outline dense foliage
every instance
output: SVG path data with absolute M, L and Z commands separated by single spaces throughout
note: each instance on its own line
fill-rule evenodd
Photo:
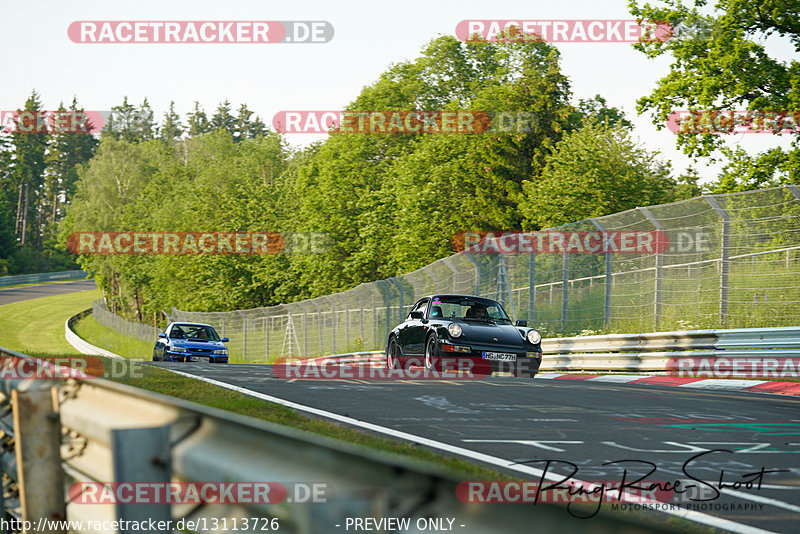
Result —
M 114 310 L 144 321 L 173 306 L 188 310 L 221 310 L 264 306 L 318 296 L 413 270 L 452 253 L 451 236 L 465 230 L 535 230 L 643 205 L 681 200 L 702 192 L 693 169 L 674 179 L 669 164 L 639 146 L 630 133 L 631 123 L 600 96 L 575 103 L 555 46 L 533 40 L 492 43 L 441 37 L 430 42 L 415 60 L 394 64 L 355 97 L 348 110 L 442 111 L 469 110 L 520 113 L 532 118 L 526 128 L 468 134 L 390 134 L 336 133 L 302 150 L 291 149 L 284 135 L 273 132 L 243 104 L 235 112 L 226 99 L 209 118 L 197 102 L 184 120 L 171 107 L 159 123 L 146 98 L 138 107 L 125 100 L 113 109 L 99 142 L 91 136 L 57 137 L 49 134 L 0 136 L 0 272 L 25 270 L 18 259 L 44 249 L 68 259 L 63 245 L 69 233 L 81 231 L 224 232 L 253 231 L 324 235 L 324 249 L 315 253 L 293 252 L 271 255 L 84 255 L 79 264 L 94 272 Z M 715 22 L 711 34 L 636 45 L 644 54 L 673 54 L 671 71 L 639 105 L 660 125 L 674 109 L 738 105 L 791 109 L 798 108 L 798 63 L 773 61 L 749 36 L 760 33 L 784 35 L 799 47 L 797 21 L 772 1 L 718 0 L 716 18 L 670 0 L 663 9 L 631 2 L 631 12 L 644 18 L 686 23 Z M 775 149 L 754 157 L 724 146 L 719 136 L 680 134 L 676 142 L 696 157 L 722 150 L 728 165 L 713 190 L 739 190 L 797 179 L 798 150 Z M 39 96 L 34 92 L 24 109 L 40 109 Z M 61 251 L 54 252 L 57 226 Z

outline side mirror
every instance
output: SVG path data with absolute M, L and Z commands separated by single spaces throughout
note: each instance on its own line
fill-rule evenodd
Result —
M 515 324 L 515 326 L 520 327 L 527 327 L 527 320 L 517 320 Z
M 160 338 L 165 338 L 166 340 L 167 336 L 166 333 L 162 333 L 164 332 L 158 334 L 159 339 Z
M 221 342 L 225 343 L 229 341 L 229 338 L 225 337 L 224 336 L 221 340 Z
M 413 319 L 423 319 L 424 315 L 422 311 L 415 310 L 410 313 L 410 318 Z

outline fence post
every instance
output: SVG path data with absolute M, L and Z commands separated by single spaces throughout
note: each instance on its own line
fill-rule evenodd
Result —
M 467 259 L 475 266 L 475 295 L 480 297 L 480 282 L 481 268 L 480 263 L 473 258 L 472 253 L 462 252 Z
M 654 299 L 654 329 L 658 331 L 662 307 L 663 277 L 663 260 L 662 253 L 657 249 L 655 259 L 655 276 Z M 658 231 L 663 231 L 664 227 L 652 214 L 647 207 L 639 207 L 637 208 Z
M 608 249 L 605 253 L 605 277 L 604 300 L 603 315 L 604 313 L 604 326 L 608 326 L 610 318 L 611 294 L 611 290 L 613 285 L 612 264 L 612 253 Z M 605 226 L 594 218 L 589 218 L 590 222 L 600 231 L 604 233 L 607 231 Z
M 384 339 L 388 339 L 388 335 L 391 330 L 391 288 L 389 284 L 386 280 L 378 280 L 376 283 L 384 299 L 385 313 L 385 326 Z M 376 316 L 376 323 L 377 321 L 377 314 Z
M 561 322 L 562 334 L 567 331 L 566 326 L 567 322 L 568 312 L 569 288 L 568 286 L 569 276 L 569 264 L 570 260 L 569 253 L 564 249 L 562 263 L 562 299 Z
M 247 319 L 245 314 L 242 319 L 242 329 L 243 347 L 242 351 L 243 355 L 243 361 L 247 361 Z
M 529 326 L 534 326 L 533 323 L 535 320 L 535 289 L 536 275 L 535 271 L 536 267 L 536 252 L 531 252 L 529 256 L 529 297 L 528 316 Z
M 307 311 L 304 305 L 303 322 L 303 336 L 304 334 L 303 349 L 304 357 L 308 358 L 308 322 Z
M 266 362 L 269 362 L 270 358 L 270 337 L 271 321 L 268 315 L 264 317 L 265 333 L 265 346 L 266 344 L 265 350 Z
M 724 326 L 727 320 L 728 310 L 729 261 L 730 249 L 729 239 L 730 235 L 730 217 L 713 196 L 704 195 L 703 197 L 722 220 L 721 250 L 720 267 L 720 323 Z

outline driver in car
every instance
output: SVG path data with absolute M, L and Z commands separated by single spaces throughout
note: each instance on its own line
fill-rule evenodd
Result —
M 481 306 L 471 306 L 467 311 L 464 318 L 489 319 L 490 317 L 486 308 Z

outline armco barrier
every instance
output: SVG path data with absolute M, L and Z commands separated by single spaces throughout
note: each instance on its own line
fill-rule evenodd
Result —
M 712 368 L 718 360 L 742 360 L 751 364 L 766 359 L 778 362 L 776 370 L 784 369 L 784 362 L 790 361 L 800 378 L 800 366 L 794 362 L 800 358 L 800 327 L 775 328 L 699 330 L 634 334 L 617 334 L 544 339 L 542 345 L 544 355 L 540 369 L 542 371 L 679 373 L 681 359 L 699 359 L 707 361 Z M 333 359 L 341 363 L 349 363 L 381 360 L 384 355 L 383 350 L 335 355 L 312 359 L 317 360 Z M 761 374 L 748 371 L 747 378 L 758 378 Z M 767 373 L 763 378 L 781 378 Z
M 68 271 L 20 275 L 6 276 L 0 277 L 0 287 L 22 284 L 38 283 L 52 281 L 63 281 L 83 279 L 87 277 L 87 273 L 81 270 Z
M 777 368 L 784 368 L 780 363 L 800 358 L 800 327 L 778 327 L 774 328 L 733 329 L 716 329 L 635 334 L 618 334 L 547 339 L 543 341 L 544 358 L 541 369 L 547 371 L 633 371 L 653 373 L 680 372 L 680 361 L 703 360 L 712 368 L 719 359 L 743 361 L 751 364 L 766 359 L 778 362 Z M 753 378 L 761 376 L 762 368 L 758 366 L 759 372 L 749 371 L 747 377 Z
M 87 309 L 74 316 L 70 317 L 65 324 L 65 337 L 68 343 L 81 353 L 89 355 L 98 355 L 116 359 L 122 359 L 122 357 L 114 353 L 95 346 L 82 339 L 72 330 L 72 326 L 80 319 L 92 313 L 92 309 Z
M 553 505 L 463 504 L 456 496 L 458 480 L 427 464 L 277 425 L 117 384 L 103 379 L 69 380 L 0 380 L 0 404 L 7 405 L 0 420 L 4 445 L 0 450 L 0 463 L 11 480 L 6 484 L 4 506 L 10 515 L 35 523 L 57 519 L 84 522 L 71 528 L 71 532 L 85 532 L 99 521 L 106 521 L 101 531 L 107 533 L 124 532 L 111 525 L 116 518 L 131 521 L 173 521 L 171 532 L 180 520 L 205 520 L 208 529 L 226 519 L 229 530 L 236 520 L 241 529 L 244 520 L 272 521 L 269 530 L 305 534 L 340 530 L 346 517 L 406 517 L 412 522 L 429 517 L 451 517 L 465 526 L 456 529 L 466 534 L 478 533 L 527 532 L 534 521 L 538 532 L 562 532 L 576 521 L 562 508 Z M 288 498 L 276 503 L 245 502 L 192 505 L 163 502 L 86 504 L 75 488 L 96 482 L 191 483 L 211 482 L 237 483 L 273 483 L 286 487 Z M 602 516 L 580 522 L 582 531 L 590 533 L 636 534 L 660 530 Z M 0 348 L 0 356 L 30 359 L 27 355 Z M 66 532 L 49 524 L 48 532 Z M 314 483 L 317 493 L 306 492 Z M 63 487 L 74 489 L 68 497 Z

